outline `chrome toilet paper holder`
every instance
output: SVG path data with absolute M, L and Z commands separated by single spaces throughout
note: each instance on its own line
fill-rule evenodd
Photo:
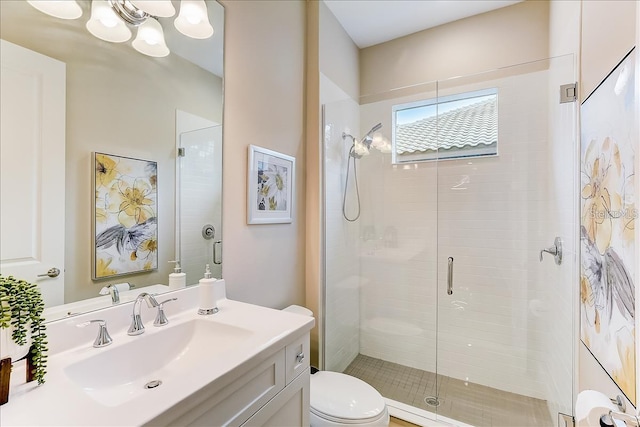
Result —
M 624 400 L 621 395 L 617 395 L 615 399 L 610 397 L 611 402 L 617 406 L 619 411 L 614 411 L 610 410 L 607 414 L 602 415 L 600 418 L 600 426 L 616 426 L 614 420 L 619 420 L 624 422 L 628 426 L 636 426 L 640 427 L 640 420 L 638 416 L 626 413 L 626 404 Z
M 619 411 L 623 413 L 626 413 L 626 404 L 624 400 L 621 395 L 617 395 L 615 399 L 614 398 L 610 398 L 611 402 L 617 406 Z

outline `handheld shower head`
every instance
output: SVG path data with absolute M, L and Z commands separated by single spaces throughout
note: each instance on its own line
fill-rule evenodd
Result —
M 379 123 L 377 124 L 371 128 L 369 132 L 365 135 L 365 139 L 367 137 L 369 137 L 375 132 L 381 129 L 382 127 L 382 123 Z
M 369 150 L 373 141 L 373 134 L 377 131 L 382 128 L 382 123 L 378 123 L 369 130 L 361 140 L 361 144 L 362 144 L 366 147 L 367 151 Z
M 360 141 L 351 135 L 344 132 L 342 134 L 343 141 L 350 137 L 352 142 L 347 159 L 347 169 L 345 181 L 342 210 L 343 216 L 347 221 L 352 222 L 356 221 L 360 216 L 360 199 L 358 185 L 358 180 L 356 166 L 356 160 L 361 158 L 365 155 L 368 155 L 371 146 L 373 142 L 373 133 L 382 128 L 382 123 L 378 123 L 370 129 Z M 355 184 L 357 207 L 357 211 L 354 217 L 349 217 L 347 214 L 346 202 L 347 204 L 347 188 L 348 190 L 350 163 L 353 162 L 353 172 Z
M 363 157 L 363 155 L 368 155 L 373 139 L 372 134 L 382 128 L 382 123 L 378 123 L 370 129 L 360 141 L 357 141 L 355 137 L 351 135 L 344 132 L 342 134 L 343 141 L 347 138 L 351 138 L 353 144 L 350 151 L 350 156 L 356 159 L 359 159 Z

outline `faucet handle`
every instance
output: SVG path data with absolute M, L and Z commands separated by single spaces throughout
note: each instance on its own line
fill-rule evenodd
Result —
M 169 323 L 169 321 L 164 312 L 164 305 L 165 303 L 177 300 L 177 298 L 171 298 L 166 300 L 159 303 L 157 307 L 158 309 L 156 317 L 154 321 L 154 326 L 159 327 L 164 326 Z
M 107 328 L 107 324 L 105 320 L 97 319 L 81 323 L 76 325 L 78 327 L 85 327 L 93 323 L 98 323 L 99 327 L 98 334 L 93 344 L 93 347 L 98 348 L 104 347 L 110 345 L 113 341 L 108 332 Z
M 555 263 L 559 266 L 562 262 L 562 240 L 560 237 L 556 237 L 554 241 L 554 245 L 547 248 L 543 248 L 540 252 L 540 262 L 543 262 L 543 253 L 548 253 L 554 256 Z

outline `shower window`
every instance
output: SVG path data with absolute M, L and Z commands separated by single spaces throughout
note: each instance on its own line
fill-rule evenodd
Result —
M 392 142 L 393 163 L 399 163 L 496 155 L 498 140 L 498 99 L 497 89 L 489 89 L 481 91 L 469 92 L 392 106 L 393 133 Z

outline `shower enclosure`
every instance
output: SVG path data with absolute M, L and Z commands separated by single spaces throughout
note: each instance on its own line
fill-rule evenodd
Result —
M 216 125 L 180 133 L 178 140 L 177 184 L 176 223 L 177 258 L 181 260 L 182 271 L 186 274 L 186 283 L 190 285 L 198 282 L 205 272 L 205 265 L 209 264 L 213 277 L 221 278 L 222 271 L 221 247 L 222 243 L 221 226 L 222 204 L 222 125 Z
M 351 98 L 326 76 L 320 75 L 323 107 L 324 245 L 324 312 L 322 362 L 324 369 L 345 372 L 365 380 L 381 392 L 395 413 L 480 426 L 555 426 L 562 414 L 572 414 L 577 273 L 577 102 L 560 102 L 561 86 L 576 82 L 574 56 L 566 56 L 380 93 Z M 369 154 L 350 161 L 351 139 L 343 140 L 343 131 L 358 139 L 377 123 L 382 123 L 379 134 L 391 144 L 391 153 L 370 148 Z M 552 247 L 557 236 L 562 240 L 562 263 L 556 264 L 553 256 L 540 251 Z M 342 207 L 351 219 L 359 206 L 361 212 L 357 221 L 345 221 Z M 358 193 L 352 164 L 347 178 L 347 164 L 356 161 Z

